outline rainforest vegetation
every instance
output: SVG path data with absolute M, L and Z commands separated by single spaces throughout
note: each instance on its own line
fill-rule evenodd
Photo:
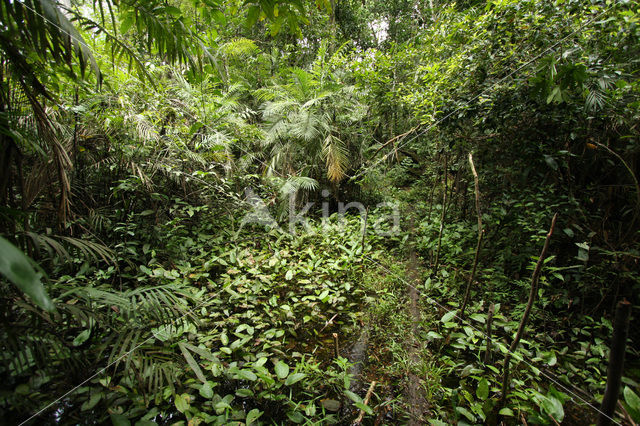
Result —
M 640 287 L 640 3 L 627 0 L 4 0 L 0 1 L 0 418 L 3 424 L 104 424 L 123 425 L 274 424 L 547 425 L 636 424 L 640 419 L 640 329 L 635 328 Z

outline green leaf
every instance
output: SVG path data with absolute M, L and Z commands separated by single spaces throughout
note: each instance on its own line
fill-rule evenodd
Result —
M 486 320 L 485 316 L 481 314 L 476 313 L 471 315 L 470 314 L 470 318 L 483 324 L 487 321 Z
M 247 415 L 245 421 L 246 425 L 249 426 L 263 414 L 263 412 L 257 409 L 252 409 Z
M 183 413 L 187 410 L 188 410 L 190 406 L 188 402 L 190 398 L 188 394 L 183 394 L 181 395 L 177 395 L 176 394 L 174 403 L 177 410 Z
M 278 378 L 283 379 L 287 377 L 289 373 L 289 367 L 287 364 L 282 361 L 278 361 L 275 365 L 275 371 Z
M 84 411 L 89 410 L 95 407 L 100 400 L 101 400 L 103 395 L 102 392 L 98 392 L 91 395 L 90 399 L 84 402 L 81 407 L 81 411 Z
M 182 352 L 185 359 L 192 370 L 196 375 L 197 378 L 204 383 L 207 381 L 200 367 L 182 341 L 178 345 Z
M 131 424 L 127 417 L 121 414 L 111 414 L 110 416 L 113 426 L 130 426 Z
M 434 331 L 430 331 L 427 333 L 427 337 L 432 340 L 445 338 L 442 335 Z
M 206 399 L 209 399 L 213 397 L 213 391 L 210 383 L 207 381 L 200 387 L 199 392 L 202 397 Z
M 561 90 L 559 86 L 555 86 L 547 98 L 546 103 L 548 104 L 554 101 L 558 102 L 558 101 L 562 100 L 562 95 Z
M 135 426 L 158 426 L 158 424 L 156 422 L 148 420 L 138 420 L 135 424 Z
M 323 303 L 327 301 L 329 298 L 329 290 L 327 289 L 325 289 L 318 297 Z
M 256 374 L 249 370 L 247 370 L 243 369 L 238 371 L 237 375 L 241 378 L 246 380 L 253 381 L 257 380 L 257 378 Z
M 203 358 L 216 363 L 219 363 L 219 359 L 214 355 L 207 349 L 204 349 L 197 347 L 183 341 L 182 345 L 186 348 L 190 350 L 190 351 L 199 355 Z
M 367 414 L 371 415 L 373 414 L 373 410 L 367 405 L 366 405 L 362 402 L 356 402 L 355 405 L 358 408 L 362 410 Z
M 555 419 L 559 423 L 561 423 L 564 417 L 564 412 L 562 402 L 556 398 L 552 396 L 543 396 L 541 395 L 539 399 L 539 404 L 542 410 Z
M 31 389 L 29 385 L 27 384 L 20 384 L 15 388 L 14 392 L 19 395 L 28 395 Z
M 627 386 L 625 386 L 623 393 L 625 401 L 629 408 L 629 413 L 635 422 L 640 422 L 640 397 L 636 394 Z
M 298 424 L 303 422 L 304 421 L 304 417 L 300 412 L 296 411 L 291 411 L 287 413 L 288 418 L 294 423 Z
M 291 375 L 285 380 L 285 385 L 290 386 L 298 382 L 303 379 L 306 375 L 303 373 L 296 373 Z
M 73 344 L 74 346 L 78 346 L 84 343 L 90 337 L 91 333 L 91 329 L 87 329 L 83 331 L 75 338 L 74 337 Z
M 323 399 L 322 401 L 321 399 L 321 404 L 324 408 L 325 409 L 329 411 L 336 412 L 340 409 L 340 402 L 336 400 L 330 399 Z
M 557 364 L 557 358 L 554 352 L 550 351 L 551 352 L 547 352 L 543 353 L 542 358 L 549 366 L 553 366 Z
M 456 315 L 457 310 L 453 310 L 449 312 L 448 312 L 441 318 L 441 322 L 444 323 L 449 323 Z
M 558 170 L 559 167 L 557 162 L 552 156 L 546 155 L 545 156 L 545 161 L 549 167 L 553 169 L 554 170 Z
M 219 10 L 213 10 L 212 13 L 213 17 L 217 24 L 221 25 L 222 26 L 226 25 L 227 20 L 225 14 L 223 13 Z
M 476 393 L 477 397 L 483 401 L 487 399 L 489 395 L 489 386 L 488 382 L 486 378 L 482 378 L 484 379 L 481 379 L 476 390 Z
M 461 414 L 469 420 L 469 421 L 474 422 L 475 422 L 476 419 L 473 413 L 470 412 L 470 411 L 463 407 L 455 407 L 455 410 L 459 413 Z
M 121 34 L 125 34 L 130 29 L 134 22 L 134 15 L 131 13 L 127 13 L 129 14 L 126 14 L 121 24 L 120 28 L 120 32 Z
M 509 416 L 513 417 L 514 415 L 513 411 L 509 408 L 505 407 L 506 408 L 502 408 L 499 412 L 499 414 L 505 416 Z
M 357 404 L 363 402 L 362 398 L 358 395 L 351 391 L 347 390 L 345 390 L 345 394 L 354 402 Z
M 49 312 L 55 312 L 55 307 L 46 292 L 40 280 L 40 275 L 35 270 L 28 257 L 12 244 L 4 238 L 0 237 L 0 253 L 3 253 L 0 257 L 0 273 L 2 274 L 33 300 L 36 305 Z
M 282 23 L 284 22 L 284 18 L 280 16 L 274 19 L 273 18 L 269 18 L 271 21 L 271 27 L 270 25 L 271 32 L 271 36 L 274 37 L 280 32 L 280 28 L 282 27 Z M 269 16 L 268 13 L 267 16 Z
M 182 13 L 180 9 L 176 7 L 172 6 L 165 6 L 164 11 L 166 13 L 175 17 L 177 17 L 181 16 Z
M 251 6 L 248 10 L 246 24 L 248 28 L 252 27 L 257 21 L 260 15 L 260 7 L 258 6 Z
M 242 388 L 236 390 L 236 395 L 240 397 L 252 397 L 254 396 L 254 392 L 250 389 L 246 389 Z

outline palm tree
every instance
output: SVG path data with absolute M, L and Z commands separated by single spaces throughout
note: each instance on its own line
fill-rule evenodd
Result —
M 264 142 L 269 152 L 270 164 L 268 172 L 278 171 L 286 175 L 308 176 L 320 180 L 324 174 L 331 183 L 336 184 L 346 177 L 347 172 L 355 159 L 354 154 L 363 142 L 352 136 L 358 134 L 357 127 L 364 116 L 365 109 L 354 87 L 340 82 L 337 73 L 329 71 L 324 67 L 314 67 L 309 71 L 296 68 L 288 69 L 286 83 L 259 90 L 258 97 L 265 101 L 262 107 L 263 118 L 267 124 L 267 134 Z
M 148 52 L 160 56 L 165 62 L 196 68 L 207 62 L 216 62 L 199 36 L 186 26 L 180 9 L 154 0 L 140 0 L 124 1 L 102 0 L 93 3 L 95 19 L 70 6 L 65 6 L 53 0 L 26 0 L 22 1 L 3 1 L 0 7 L 0 203 L 6 204 L 11 183 L 19 187 L 23 211 L 42 189 L 44 183 L 58 182 L 57 218 L 61 226 L 66 220 L 70 207 L 70 181 L 69 172 L 73 166 L 72 144 L 64 126 L 55 126 L 56 117 L 48 106 L 58 103 L 57 96 L 63 91 L 54 89 L 44 81 L 59 80 L 63 85 L 87 79 L 87 72 L 90 68 L 99 87 L 103 76 L 94 55 L 95 44 L 89 45 L 81 33 L 89 32 L 92 38 L 102 39 L 113 63 L 129 62 L 129 67 L 137 68 L 139 75 L 153 85 L 145 64 L 130 42 L 145 46 Z M 23 167 L 23 159 L 32 160 L 25 164 L 32 167 Z M 125 36 L 118 31 L 133 33 Z

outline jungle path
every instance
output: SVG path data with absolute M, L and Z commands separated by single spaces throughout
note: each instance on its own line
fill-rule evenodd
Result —
M 411 332 L 405 342 L 409 361 L 408 370 L 405 400 L 408 406 L 409 421 L 408 425 L 421 425 L 425 424 L 428 418 L 428 403 L 425 398 L 422 388 L 422 380 L 414 371 L 420 362 L 420 349 L 422 345 L 418 338 L 419 325 L 422 318 L 418 302 L 419 300 L 419 295 L 416 287 L 420 284 L 420 276 L 418 268 L 418 261 L 415 249 L 415 241 L 413 236 L 414 218 L 410 210 L 408 216 L 409 217 L 408 232 L 409 238 L 407 241 L 408 252 L 407 279 L 408 316 L 411 322 Z

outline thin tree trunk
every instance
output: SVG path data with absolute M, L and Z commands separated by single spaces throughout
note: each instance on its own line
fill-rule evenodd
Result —
M 483 361 L 486 366 L 491 362 L 492 355 L 491 357 L 492 345 L 492 325 L 493 317 L 495 310 L 495 305 L 492 303 L 489 308 L 487 319 L 487 341 L 486 348 Z
M 479 179 L 473 160 L 472 154 L 469 152 L 468 159 L 474 180 L 475 192 L 475 201 L 477 216 L 478 237 L 477 242 L 472 270 L 472 271 L 466 286 L 464 298 L 460 314 L 460 318 L 464 320 L 464 313 L 470 297 L 470 290 L 474 280 L 477 268 L 480 251 L 484 233 L 482 221 L 482 216 L 480 198 Z
M 330 24 L 331 35 L 330 46 L 330 51 L 332 54 L 334 50 L 334 46 L 336 39 L 337 34 L 336 23 L 336 14 L 337 0 L 331 0 L 330 3 L 331 7 Z
M 499 406 L 503 407 L 506 400 L 509 383 L 509 365 L 512 354 L 517 348 L 520 341 L 524 334 L 524 330 L 528 320 L 537 292 L 537 287 L 541 271 L 547 252 L 551 237 L 553 233 L 557 218 L 557 212 L 553 217 L 549 231 L 546 237 L 544 245 L 532 275 L 530 292 L 528 302 L 514 339 L 505 357 L 503 369 L 503 373 L 502 394 Z
M 369 207 L 366 207 L 365 212 L 364 221 L 362 229 L 362 239 L 361 243 L 362 249 L 362 253 L 364 256 L 364 251 L 366 240 L 367 225 L 368 219 L 368 213 Z
M 436 185 L 435 178 L 433 184 L 430 194 L 429 199 L 428 205 L 429 203 L 429 208 L 427 218 L 427 223 L 431 222 L 430 221 L 432 211 L 433 203 L 433 198 L 435 190 Z
M 449 192 L 449 198 L 447 210 L 451 208 L 456 208 L 457 206 L 458 193 L 459 189 L 460 181 L 460 175 L 459 171 L 456 171 L 454 180 Z
M 368 213 L 369 207 L 367 206 L 365 213 L 363 225 L 362 230 L 361 253 L 361 268 L 364 272 L 364 263 L 365 265 L 364 259 L 365 253 L 366 235 L 367 231 Z
M 438 237 L 438 241 L 435 259 L 434 266 L 434 276 L 437 276 L 440 258 L 441 242 L 444 225 L 445 215 L 446 211 L 447 195 L 447 186 L 448 182 L 447 178 L 448 174 L 448 156 L 449 155 L 445 154 L 444 171 L 444 185 L 442 207 L 439 232 Z

